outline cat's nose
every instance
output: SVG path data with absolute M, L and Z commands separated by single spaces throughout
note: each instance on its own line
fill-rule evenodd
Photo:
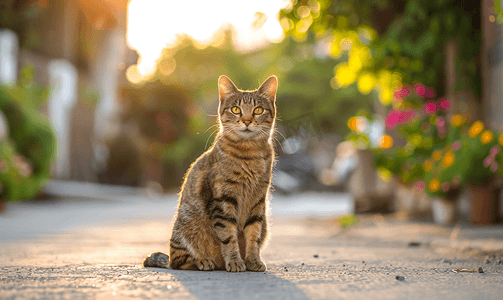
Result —
M 248 125 L 253 121 L 249 120 L 246 120 L 242 122 L 245 123 L 246 126 L 250 126 Z

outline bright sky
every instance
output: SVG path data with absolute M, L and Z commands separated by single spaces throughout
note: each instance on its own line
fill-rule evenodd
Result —
M 137 69 L 141 75 L 146 76 L 155 71 L 155 62 L 159 57 L 163 48 L 175 45 L 177 35 L 187 34 L 202 44 L 210 44 L 218 30 L 232 24 L 236 31 L 235 42 L 238 49 L 243 51 L 252 50 L 270 42 L 279 42 L 285 37 L 277 16 L 281 8 L 285 7 L 292 1 L 286 0 L 255 0 L 249 1 L 231 0 L 133 0 L 129 3 L 128 16 L 128 33 L 127 37 L 129 45 L 140 53 L 140 60 Z M 257 13 L 263 13 L 267 18 L 262 27 L 258 29 L 253 28 L 252 24 L 257 18 Z

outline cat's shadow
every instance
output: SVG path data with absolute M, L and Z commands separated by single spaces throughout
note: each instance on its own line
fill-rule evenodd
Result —
M 157 272 L 163 272 L 171 274 L 176 279 L 194 296 L 201 300 L 214 300 L 255 299 L 280 299 L 303 300 L 311 299 L 305 295 L 303 291 L 290 281 L 276 276 L 268 272 L 248 272 L 232 273 L 224 271 L 192 271 L 165 269 L 156 269 Z

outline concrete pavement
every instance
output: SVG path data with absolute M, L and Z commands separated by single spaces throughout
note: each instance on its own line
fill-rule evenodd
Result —
M 151 251 L 166 251 L 173 214 L 176 208 L 176 195 L 153 199 L 132 191 L 123 194 L 107 190 L 109 195 L 94 200 L 85 199 L 78 195 L 66 196 L 56 201 L 9 203 L 5 214 L 0 216 L 0 299 L 344 299 L 502 299 L 503 289 L 503 227 L 470 227 L 465 225 L 454 227 L 439 227 L 427 222 L 408 222 L 378 215 L 357 217 L 360 224 L 342 231 L 333 219 L 337 214 L 351 212 L 352 206 L 346 194 L 302 194 L 291 197 L 276 196 L 272 203 L 271 240 L 262 255 L 269 269 L 262 273 L 242 273 L 183 271 L 140 267 L 143 257 Z M 484 273 L 454 273 L 453 269 L 477 269 L 483 267 Z M 97 191 L 101 195 L 105 190 Z

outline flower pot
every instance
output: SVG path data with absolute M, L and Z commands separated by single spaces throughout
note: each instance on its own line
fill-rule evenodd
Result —
M 358 164 L 351 176 L 348 183 L 349 192 L 354 199 L 356 212 L 366 212 L 371 211 L 376 206 L 373 197 L 375 193 L 376 174 L 373 162 L 373 153 L 369 150 L 358 149 L 357 152 Z
M 499 218 L 499 204 L 500 198 L 501 188 L 497 188 L 492 184 L 479 185 L 471 184 L 467 187 L 469 187 L 471 202 L 471 206 L 470 213 L 469 217 L 470 223 L 474 224 L 487 225 L 497 223 Z
M 404 212 L 408 214 L 408 215 L 413 214 L 417 211 L 417 206 L 416 195 L 413 184 L 406 184 L 399 182 L 396 186 L 395 192 L 394 207 L 395 211 L 400 212 Z
M 417 208 L 420 214 L 424 216 L 431 216 L 432 210 L 432 201 L 430 197 L 423 191 L 415 191 L 416 195 L 417 203 Z
M 431 215 L 431 199 L 426 195 L 424 191 L 418 191 L 414 184 L 404 184 L 403 182 L 399 182 L 395 187 L 395 191 L 394 206 L 395 211 L 402 213 L 410 217 L 422 217 L 426 216 Z
M 456 222 L 457 212 L 457 201 L 453 201 L 452 199 L 440 198 L 441 197 L 432 198 L 432 208 L 433 218 L 435 223 L 441 225 L 452 225 Z

